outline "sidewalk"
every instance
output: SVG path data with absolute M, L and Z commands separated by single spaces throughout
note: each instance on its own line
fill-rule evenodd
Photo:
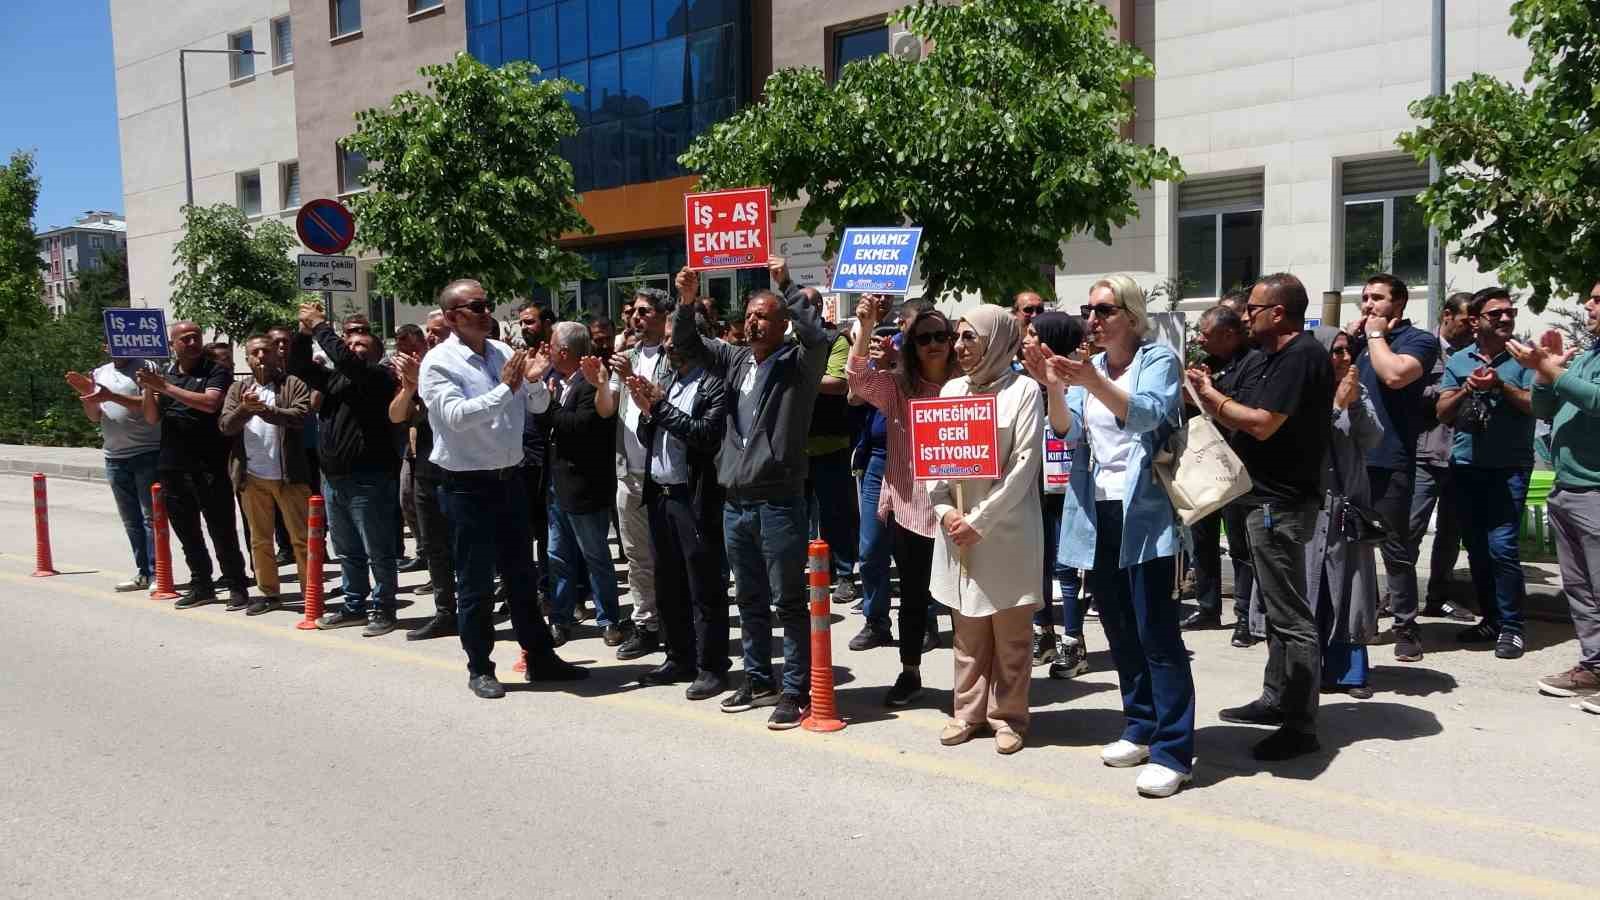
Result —
M 106 482 L 103 452 L 98 448 L 43 447 L 36 446 L 0 444 L 0 473 L 28 475 L 39 472 L 51 477 L 102 483 Z

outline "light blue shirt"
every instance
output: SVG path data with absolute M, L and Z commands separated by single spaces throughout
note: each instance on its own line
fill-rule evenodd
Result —
M 687 483 L 689 474 L 687 459 L 687 448 L 683 441 L 658 425 L 653 436 L 651 452 L 651 478 L 659 485 L 679 485 Z M 703 370 L 697 370 L 692 376 L 679 378 L 668 389 L 666 400 L 672 407 L 688 416 L 693 416 L 693 407 L 698 395 L 698 387 Z
M 1179 381 L 1182 374 L 1177 354 L 1166 346 L 1148 341 L 1137 350 L 1131 367 L 1133 384 L 1126 420 L 1118 423 L 1137 438 L 1126 460 L 1124 512 L 1119 568 L 1129 568 L 1156 558 L 1176 555 L 1176 522 L 1170 500 L 1151 467 L 1155 452 L 1164 445 L 1180 421 Z M 1069 387 L 1065 399 L 1072 418 L 1071 431 L 1059 436 L 1077 443 L 1064 502 L 1057 563 L 1074 568 L 1095 569 L 1097 522 L 1094 475 L 1090 468 L 1095 449 L 1086 440 L 1083 424 L 1086 388 Z M 1091 362 L 1104 374 L 1106 370 L 1105 353 L 1097 354 Z
M 527 413 L 541 414 L 550 406 L 550 395 L 544 384 L 526 382 L 513 392 L 500 381 L 500 372 L 512 353 L 507 344 L 487 339 L 484 354 L 477 354 L 454 335 L 425 354 L 419 372 L 419 391 L 435 436 L 429 461 L 448 471 L 458 472 L 501 469 L 521 464 L 524 455 L 523 436 Z

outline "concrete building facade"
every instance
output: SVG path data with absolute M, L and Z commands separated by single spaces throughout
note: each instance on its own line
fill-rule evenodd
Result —
M 54 316 L 66 312 L 67 302 L 81 272 L 97 268 L 106 254 L 126 250 L 126 221 L 114 212 L 90 210 L 70 226 L 50 226 L 36 235 L 39 260 L 45 266 L 43 299 Z

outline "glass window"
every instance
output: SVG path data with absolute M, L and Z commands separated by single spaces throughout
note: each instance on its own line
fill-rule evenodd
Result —
M 684 0 L 653 0 L 654 37 L 658 40 L 685 34 L 688 22 L 688 12 Z
M 686 65 L 686 44 L 684 38 L 675 38 L 654 44 L 654 51 L 652 108 L 658 109 L 679 104 L 684 101 L 684 88 Z
M 559 60 L 563 65 L 586 58 L 589 54 L 587 40 L 586 0 L 566 0 L 557 7 Z
M 1368 276 L 1381 272 L 1389 272 L 1411 285 L 1425 285 L 1428 274 L 1428 227 L 1423 210 L 1413 193 L 1358 201 L 1347 202 L 1344 207 L 1344 280 L 1347 285 L 1362 284 Z
M 228 38 L 228 47 L 236 53 L 229 56 L 230 64 L 230 78 L 235 80 L 255 75 L 255 58 L 252 54 L 253 48 L 253 31 L 246 30 L 232 34 Z
M 888 52 L 888 29 L 886 25 L 834 35 L 833 42 L 833 77 L 849 63 Z
M 501 62 L 510 62 L 520 60 L 527 60 L 531 58 L 529 42 L 528 19 L 526 15 L 518 15 L 504 20 L 500 23 L 501 37 Z
M 689 99 L 693 102 L 702 102 L 732 95 L 734 91 L 733 56 L 733 26 L 729 25 L 698 33 L 689 38 L 688 48 L 690 72 L 691 95 Z
M 1217 216 L 1206 215 L 1180 217 L 1178 225 L 1178 267 L 1180 280 L 1185 283 L 1185 292 L 1194 296 L 1209 297 L 1218 296 L 1216 267 L 1217 235 Z
M 624 172 L 623 127 L 621 122 L 611 122 L 593 127 L 590 132 L 594 171 L 594 188 L 606 188 L 619 186 L 624 183 Z
M 533 60 L 543 71 L 552 72 L 558 68 L 556 7 L 550 6 L 531 12 L 529 18 L 529 27 Z
M 736 15 L 735 0 L 689 0 L 688 30 L 695 31 L 733 22 Z
M 332 37 L 336 37 L 353 33 L 361 30 L 361 5 L 360 0 L 331 0 Z
M 470 55 L 491 68 L 497 68 L 502 62 L 500 47 L 500 30 L 497 23 L 471 28 L 468 33 L 468 48 Z
M 623 106 L 619 54 L 609 55 L 591 60 L 588 87 L 591 121 L 596 123 L 610 121 L 623 116 Z
M 625 175 L 626 182 L 631 184 L 654 180 L 655 136 L 652 116 L 647 115 L 628 120 L 624 125 Z
M 291 64 L 294 60 L 291 19 L 286 16 L 271 21 L 273 66 L 281 66 Z
M 284 163 L 280 170 L 280 181 L 282 197 L 280 209 L 296 209 L 301 205 L 300 182 L 299 170 L 297 162 Z
M 711 126 L 731 116 L 734 110 L 734 102 L 732 98 L 727 98 L 711 102 L 697 104 L 693 107 L 690 125 L 690 139 L 697 137 L 709 130 Z
M 500 0 L 500 17 L 505 18 L 524 13 L 528 7 L 528 0 Z
M 1384 215 L 1385 203 L 1381 200 L 1372 202 L 1350 203 L 1345 204 L 1344 245 L 1344 281 L 1349 284 L 1363 283 L 1367 277 L 1385 270 L 1383 263 Z
M 1397 196 L 1392 202 L 1392 240 L 1390 249 L 1392 272 L 1408 284 L 1425 284 L 1428 278 L 1428 240 L 1429 230 L 1424 211 L 1416 196 Z
M 652 21 L 652 0 L 620 0 L 619 9 L 621 47 L 625 48 L 638 46 L 649 42 L 653 36 Z
M 689 107 L 681 106 L 676 108 L 656 112 L 654 120 L 655 144 L 654 177 L 658 179 L 674 177 L 685 173 L 677 159 L 688 147 L 691 113 Z
M 618 49 L 619 39 L 618 0 L 588 0 L 589 53 L 593 56 L 610 53 Z
M 652 84 L 654 60 L 652 48 L 646 47 L 625 51 L 621 54 L 622 88 L 626 106 L 630 114 L 641 113 L 649 108 L 652 96 Z
M 467 26 L 483 25 L 494 21 L 500 17 L 499 0 L 467 0 Z
M 572 65 L 563 66 L 559 72 L 560 77 L 574 82 L 578 85 L 587 88 L 588 82 L 588 62 L 580 62 Z M 569 92 L 565 95 L 575 111 L 580 125 L 588 124 L 589 118 L 588 98 L 586 92 Z
M 237 177 L 237 205 L 248 216 L 255 216 L 261 214 L 261 182 L 259 170 L 247 172 L 241 172 Z
M 1260 265 L 1262 212 L 1257 210 L 1221 214 L 1219 286 L 1222 292 L 1251 285 L 1260 277 Z
M 414 14 L 420 12 L 440 6 L 444 0 L 410 0 L 410 12 Z
M 354 151 L 339 148 L 339 183 L 340 193 L 350 193 L 365 189 L 365 176 L 368 165 L 367 160 L 360 154 Z

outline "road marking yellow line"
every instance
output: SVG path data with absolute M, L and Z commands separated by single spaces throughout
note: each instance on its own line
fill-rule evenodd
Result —
M 857 740 L 853 732 L 810 737 L 815 748 L 834 755 L 1054 801 L 1063 801 L 1139 816 L 1155 816 L 1188 833 L 1219 832 L 1257 844 L 1354 865 L 1416 875 L 1439 881 L 1530 896 L 1593 899 L 1595 888 L 1443 857 L 1406 851 L 1258 821 L 1209 813 L 1178 803 L 1152 803 L 1129 795 L 1084 789 L 970 763 L 952 756 L 926 754 Z M 166 602 L 151 602 L 143 593 L 109 594 L 60 577 L 44 580 L 0 570 L 0 581 L 169 615 L 194 621 L 200 618 L 237 629 L 393 662 L 461 673 L 461 660 L 428 656 L 379 643 L 329 639 L 326 635 L 253 619 L 179 611 Z M 585 696 L 581 700 L 758 736 L 771 736 L 771 731 L 748 717 L 731 717 L 707 710 L 648 699 L 634 692 Z M 1530 824 L 1470 815 L 1443 809 L 1430 809 L 1425 818 L 1495 830 L 1511 830 L 1531 835 L 1542 834 L 1582 844 L 1596 843 L 1590 836 Z M 1398 816 L 1399 810 L 1357 797 L 1356 807 Z M 0 553 L 0 560 L 27 562 L 17 555 Z M 1316 799 L 1339 797 L 1335 792 L 1318 790 Z M 1276 787 L 1284 782 L 1263 782 Z

